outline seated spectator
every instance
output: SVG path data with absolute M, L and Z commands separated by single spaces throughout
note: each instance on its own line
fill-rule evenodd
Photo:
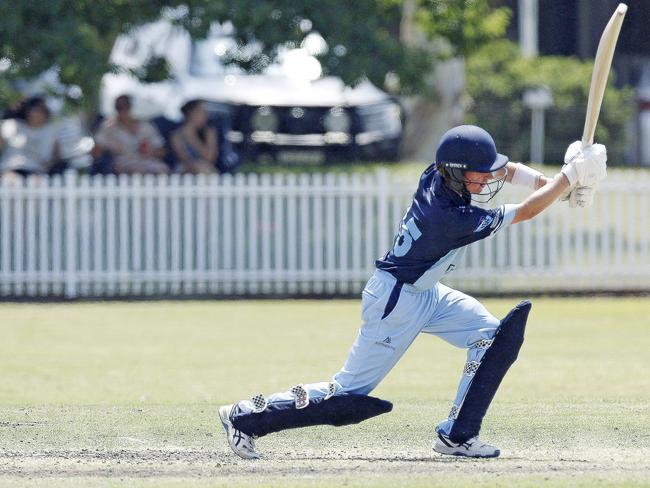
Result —
M 17 118 L 0 121 L 0 170 L 5 176 L 14 175 L 45 174 L 50 173 L 59 162 L 59 147 L 57 139 L 57 127 L 50 121 L 51 113 L 42 97 L 31 97 L 23 102 L 15 114 Z
M 180 167 L 180 171 L 195 174 L 210 174 L 216 172 L 216 163 L 218 156 L 218 142 L 216 129 L 208 124 L 208 115 L 201 100 L 190 100 L 181 107 L 185 122 L 171 135 L 171 145 Z
M 95 135 L 96 148 L 93 153 L 95 157 L 101 157 L 104 151 L 109 151 L 113 158 L 113 168 L 116 174 L 133 174 L 142 173 L 161 174 L 169 172 L 169 168 L 161 159 L 165 153 L 163 139 L 153 125 L 148 122 L 135 119 L 131 115 L 131 98 L 127 95 L 121 95 L 115 101 L 116 117 L 104 121 Z

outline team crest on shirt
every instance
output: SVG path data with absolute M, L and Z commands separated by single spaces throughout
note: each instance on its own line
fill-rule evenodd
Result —
M 479 232 L 485 229 L 486 228 L 492 223 L 494 219 L 492 215 L 488 214 L 487 213 L 480 221 L 477 227 L 474 232 Z

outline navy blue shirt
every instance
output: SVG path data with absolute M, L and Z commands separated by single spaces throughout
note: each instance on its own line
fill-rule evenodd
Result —
M 484 209 L 474 205 L 443 184 L 442 176 L 435 170 L 435 165 L 430 165 L 423 173 L 412 202 L 400 224 L 400 228 L 392 247 L 383 258 L 376 260 L 376 268 L 389 272 L 400 282 L 411 284 L 421 289 L 431 288 L 447 273 L 453 270 L 463 257 L 466 246 L 491 235 L 512 222 L 516 209 L 516 205 L 505 205 L 492 209 Z

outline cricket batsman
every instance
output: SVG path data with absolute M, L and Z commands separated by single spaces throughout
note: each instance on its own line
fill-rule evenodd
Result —
M 338 426 L 356 423 L 391 410 L 392 403 L 369 395 L 395 365 L 420 333 L 436 335 L 451 344 L 467 350 L 467 359 L 448 418 L 438 424 L 434 450 L 442 454 L 481 458 L 498 457 L 501 450 L 478 439 L 483 418 L 507 371 L 515 361 L 522 344 L 531 303 L 523 300 L 499 321 L 476 299 L 442 284 L 440 280 L 460 263 L 468 245 L 501 232 L 507 227 L 533 218 L 561 197 L 568 198 L 572 206 L 590 206 L 599 181 L 606 177 L 606 148 L 598 143 L 584 147 L 579 140 L 569 146 L 561 171 L 551 178 L 523 164 L 509 162 L 507 157 L 497 152 L 493 139 L 484 129 L 475 126 L 464 125 L 453 128 L 443 135 L 436 152 L 435 162 L 423 172 L 411 204 L 403 218 L 391 249 L 376 262 L 376 269 L 362 292 L 362 325 L 342 369 L 328 381 L 294 386 L 291 390 L 266 397 L 262 394 L 219 408 L 219 415 L 231 448 L 240 457 L 248 459 L 259 458 L 253 439 L 289 428 L 326 424 Z M 473 204 L 488 202 L 502 187 L 504 182 L 529 188 L 532 192 L 524 201 L 486 209 Z

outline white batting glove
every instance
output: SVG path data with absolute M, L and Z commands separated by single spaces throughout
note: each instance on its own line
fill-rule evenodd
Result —
M 583 148 L 581 141 L 574 141 L 568 148 L 565 154 L 565 166 L 562 171 L 566 173 L 571 185 L 577 183 L 581 186 L 593 187 L 607 176 L 606 166 L 607 156 L 606 147 L 601 144 L 593 144 Z M 575 173 L 573 173 L 573 165 L 575 168 Z M 568 166 L 567 171 L 564 170 Z
M 560 196 L 560 200 L 564 201 L 568 200 L 571 208 L 581 207 L 586 208 L 593 204 L 593 198 L 599 182 L 606 177 L 607 173 L 606 168 L 607 155 L 605 146 L 601 144 L 594 144 L 584 148 L 583 149 L 581 141 L 576 141 L 568 147 L 565 156 L 565 164 L 561 170 L 569 180 L 570 184 L 569 188 Z
M 590 207 L 593 203 L 598 184 L 593 187 L 577 186 L 569 193 L 568 198 L 570 208 L 586 208 Z
M 569 201 L 572 191 L 577 187 L 575 186 L 571 186 L 571 185 L 560 195 L 559 200 L 562 201 Z

